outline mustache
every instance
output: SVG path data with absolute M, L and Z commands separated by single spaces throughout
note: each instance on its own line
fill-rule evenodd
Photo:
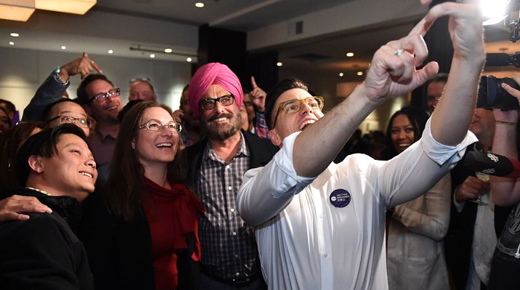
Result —
M 208 121 L 209 122 L 211 122 L 217 119 L 221 118 L 225 118 L 232 119 L 233 116 L 230 114 L 219 114 L 221 115 L 216 115 L 209 118 Z

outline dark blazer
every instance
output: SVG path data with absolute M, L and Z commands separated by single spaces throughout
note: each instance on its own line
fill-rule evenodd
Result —
M 87 198 L 83 204 L 84 211 L 80 233 L 80 238 L 85 245 L 94 278 L 96 290 L 110 289 L 133 290 L 155 290 L 155 281 L 153 263 L 152 241 L 149 226 L 143 209 L 138 210 L 132 222 L 125 221 L 110 213 L 105 204 L 101 191 L 97 191 Z M 188 250 L 177 254 L 178 278 L 178 289 L 198 289 L 198 280 L 193 273 L 198 273 L 198 263 L 193 262 L 191 258 L 194 246 L 194 237 L 188 237 Z
M 50 214 L 44 213 L 27 213 L 31 219 L 24 221 L 5 221 L 0 224 L 0 289 L 76 289 L 94 290 L 94 286 L 84 246 L 71 229 L 78 225 L 81 214 L 81 205 L 75 198 L 66 196 L 48 196 L 33 190 L 25 188 L 11 192 L 14 194 L 37 197 L 39 201 L 48 206 L 54 211 Z
M 242 130 L 243 135 L 250 154 L 249 169 L 265 166 L 272 158 L 279 149 L 273 145 L 270 140 L 259 138 L 258 136 Z M 188 179 L 192 188 L 196 188 L 196 182 L 201 165 L 203 152 L 207 145 L 209 139 L 205 138 L 193 145 L 186 148 L 188 161 L 189 164 Z

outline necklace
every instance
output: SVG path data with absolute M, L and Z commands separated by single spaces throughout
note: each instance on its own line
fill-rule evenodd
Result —
M 41 193 L 48 196 L 53 196 L 47 192 L 46 191 L 31 187 L 27 187 L 25 188 L 30 189 Z

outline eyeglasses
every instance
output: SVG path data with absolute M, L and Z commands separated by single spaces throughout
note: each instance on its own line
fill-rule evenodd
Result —
M 273 128 L 275 127 L 278 115 L 283 110 L 288 114 L 292 114 L 300 112 L 305 104 L 310 107 L 312 111 L 317 110 L 322 110 L 324 106 L 324 101 L 323 97 L 319 96 L 314 96 L 303 99 L 294 99 L 290 100 L 280 103 L 276 114 L 273 123 Z
M 176 121 L 172 121 L 166 124 L 161 123 L 157 120 L 152 119 L 143 124 L 139 125 L 138 129 L 145 129 L 149 131 L 157 132 L 162 131 L 165 127 L 172 132 L 180 132 L 182 128 L 180 124 L 175 122 Z
M 59 119 L 60 124 L 67 123 L 71 123 L 76 125 L 80 127 L 86 128 L 90 128 L 91 122 L 86 118 L 77 118 L 69 116 L 59 115 L 53 118 L 52 118 L 45 123 L 49 123 L 55 120 Z
M 94 96 L 87 102 L 90 103 L 94 100 L 95 100 L 100 103 L 105 102 L 108 97 L 112 97 L 119 96 L 120 92 L 120 89 L 118 88 L 114 88 L 105 93 L 101 93 Z
M 228 106 L 233 104 L 235 101 L 235 97 L 231 94 L 229 95 L 223 96 L 216 98 L 207 98 L 200 101 L 199 104 L 204 110 L 211 110 L 215 107 L 217 102 L 218 102 L 224 106 Z

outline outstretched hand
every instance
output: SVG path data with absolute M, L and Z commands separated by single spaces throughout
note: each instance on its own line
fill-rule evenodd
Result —
M 406 37 L 390 42 L 383 46 L 375 53 L 364 84 L 367 97 L 371 100 L 377 102 L 383 101 L 389 98 L 407 93 L 423 84 L 438 72 L 439 67 L 436 62 L 427 63 L 420 71 L 415 68 L 421 65 L 428 55 L 428 50 L 423 38 L 435 20 L 444 16 L 449 16 L 449 30 L 454 48 L 454 58 L 469 60 L 477 54 L 484 53 L 482 38 L 481 14 L 476 3 L 463 4 L 459 3 L 446 2 L 433 7 L 426 15 L 410 32 Z M 432 1 L 420 0 L 424 4 L 428 4 Z
M 259 87 L 256 82 L 254 76 L 251 76 L 251 82 L 253 89 L 250 93 L 252 100 L 252 101 L 257 108 L 262 113 L 265 109 L 266 92 Z
M 494 116 L 495 120 L 500 121 L 506 122 L 517 123 L 519 115 L 519 113 L 517 110 L 503 111 L 500 109 L 494 108 L 493 111 Z M 516 89 L 505 83 L 502 83 L 501 86 L 505 91 L 514 97 L 520 102 L 520 91 Z M 512 77 L 514 79 L 516 83 L 520 85 L 520 75 L 516 74 L 513 74 Z
M 78 58 L 66 64 L 61 66 L 61 69 L 59 75 L 62 80 L 67 81 L 69 77 L 77 74 L 81 74 L 81 79 L 83 79 L 90 73 L 94 70 L 102 74 L 102 71 L 98 65 L 89 57 L 87 52 L 84 52 L 81 58 Z

